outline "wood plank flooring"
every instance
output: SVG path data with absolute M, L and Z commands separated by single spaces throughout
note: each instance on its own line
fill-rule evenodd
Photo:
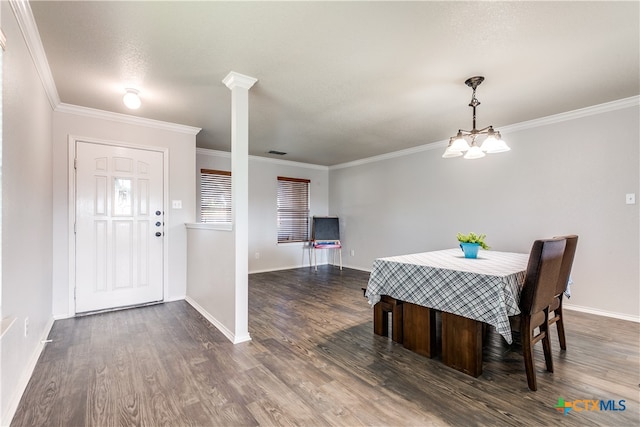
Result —
M 369 273 L 323 265 L 316 271 L 306 268 L 249 275 L 249 328 L 252 341 L 234 346 L 185 301 L 56 321 L 49 337 L 53 342 L 46 345 L 10 426 L 242 426 L 249 425 L 352 426 L 367 425 L 414 426 L 505 426 L 520 425 L 621 426 L 640 425 L 640 361 L 639 356 L 640 324 L 565 310 L 568 351 L 561 353 L 553 327 L 554 374 L 545 372 L 541 348 L 536 348 L 537 393 L 528 390 L 521 348 L 517 343 L 510 346 L 494 331 L 489 330 L 484 351 L 484 371 L 478 379 L 445 367 L 439 358 L 428 359 L 373 333 L 372 312 L 360 289 L 367 284 Z M 560 397 L 566 400 L 625 400 L 625 411 L 570 411 L 566 416 L 554 408 Z

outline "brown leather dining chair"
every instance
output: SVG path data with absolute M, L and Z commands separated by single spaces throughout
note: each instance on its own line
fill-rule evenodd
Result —
M 566 341 L 564 328 L 562 304 L 564 295 L 568 284 L 577 246 L 578 235 L 568 235 L 566 236 L 558 236 L 566 239 L 566 246 L 562 261 L 559 279 L 556 286 L 555 296 L 549 310 L 550 314 L 549 325 L 556 324 L 560 346 L 562 350 L 566 350 Z
M 521 313 L 515 320 L 519 321 L 519 326 L 528 385 L 531 390 L 536 391 L 537 387 L 534 363 L 533 347 L 538 341 L 542 341 L 547 372 L 553 372 L 553 364 L 551 352 L 551 344 L 548 332 L 549 326 L 549 307 L 554 298 L 557 281 L 558 282 L 566 241 L 563 237 L 550 239 L 536 240 L 533 244 L 526 271 L 525 280 L 520 299 L 520 307 Z

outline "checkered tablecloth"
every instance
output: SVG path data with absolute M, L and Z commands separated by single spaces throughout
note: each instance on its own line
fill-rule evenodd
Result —
M 380 300 L 380 295 L 387 295 L 400 300 L 459 315 L 493 325 L 508 343 L 512 342 L 511 330 L 508 317 L 520 313 L 518 303 L 528 261 L 529 255 L 525 254 L 480 250 L 477 259 L 466 259 L 460 249 L 445 250 L 375 259 L 365 295 L 372 306 Z

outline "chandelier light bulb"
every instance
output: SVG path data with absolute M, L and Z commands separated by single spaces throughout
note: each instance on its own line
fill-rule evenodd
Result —
M 470 147 L 466 139 L 463 137 L 461 132 L 458 132 L 457 136 L 453 140 L 451 144 L 452 149 L 463 152 L 468 150 L 471 148 Z
M 497 148 L 498 144 L 498 140 L 496 139 L 494 135 L 489 135 L 482 144 L 481 148 L 483 152 L 490 153 L 494 153 Z
M 447 148 L 442 156 L 442 158 L 447 158 L 458 157 L 462 155 L 462 151 L 458 150 L 453 147 L 453 143 L 455 138 L 451 137 Z
M 478 159 L 484 157 L 487 155 L 483 152 L 481 148 L 476 145 L 473 145 L 467 152 L 464 156 L 464 159 Z
M 442 156 L 442 158 L 450 158 L 462 156 L 463 153 L 459 151 L 454 150 L 450 147 L 448 147 Z
M 510 151 L 510 148 L 502 138 L 499 132 L 496 132 L 495 141 L 495 143 L 491 150 L 486 150 L 486 152 L 491 154 L 494 153 L 500 153 L 508 151 Z
M 139 96 L 139 91 L 131 88 L 127 88 L 124 96 L 123 101 L 126 107 L 130 109 L 138 109 L 141 105 L 141 100 Z

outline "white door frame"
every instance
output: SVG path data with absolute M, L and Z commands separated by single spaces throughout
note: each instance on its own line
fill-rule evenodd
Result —
M 68 272 L 69 280 L 69 308 L 68 313 L 69 317 L 75 316 L 76 312 L 75 296 L 76 280 L 76 253 L 75 230 L 76 214 L 75 210 L 76 202 L 76 175 L 75 170 L 76 146 L 77 142 L 82 142 L 151 151 L 163 152 L 163 207 L 165 224 L 170 224 L 168 205 L 169 193 L 169 150 L 164 147 L 151 146 L 94 138 L 69 135 L 68 140 L 68 250 L 69 268 Z M 163 302 L 168 297 L 168 251 L 170 239 L 169 227 L 165 227 L 163 251 Z

